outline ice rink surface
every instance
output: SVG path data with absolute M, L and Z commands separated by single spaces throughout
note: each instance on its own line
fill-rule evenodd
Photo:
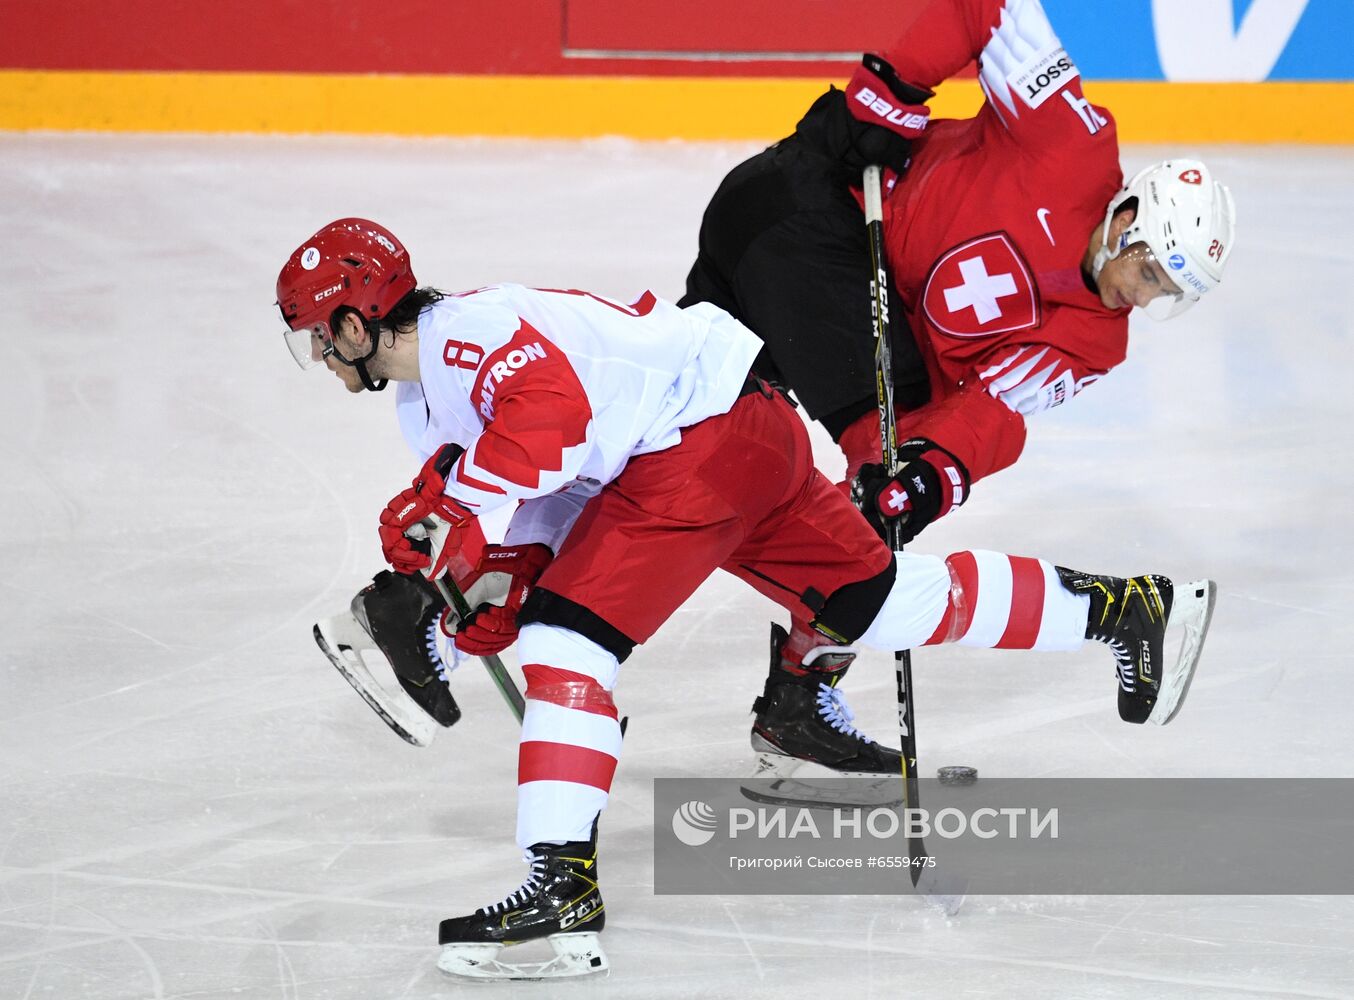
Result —
M 323 223 L 346 214 L 374 217 L 403 237 L 422 281 L 455 290 L 503 280 L 613 294 L 680 294 L 704 204 L 724 172 L 754 147 L 726 145 L 0 135 L 5 387 L 0 408 L 0 996 L 9 1000 L 431 1000 L 469 990 L 436 972 L 436 921 L 502 898 L 526 873 L 514 844 L 515 725 L 475 664 L 454 678 L 465 719 L 426 751 L 401 744 L 347 686 L 312 644 L 310 623 L 335 611 L 380 567 L 376 514 L 417 470 L 400 439 L 388 396 L 349 397 L 328 372 L 299 372 L 283 347 L 272 284 L 287 253 Z M 1220 582 L 1219 611 L 1188 706 L 1168 729 L 1127 727 L 1116 719 L 1111 659 L 1099 646 L 1069 656 L 925 649 L 915 663 L 921 765 L 974 764 L 987 776 L 1354 776 L 1350 513 L 1354 150 L 1217 148 L 1200 150 L 1237 196 L 1240 242 L 1217 298 L 1167 326 L 1135 319 L 1129 361 L 1070 405 L 1036 419 L 1024 460 L 978 487 L 972 503 L 921 537 L 918 551 L 995 548 L 1098 571 L 1214 577 Z M 1354 899 L 1346 897 L 977 897 L 949 920 L 910 897 L 660 897 L 652 894 L 652 778 L 742 775 L 749 767 L 749 706 L 764 677 L 767 622 L 785 615 L 729 577 L 713 578 L 623 670 L 616 700 L 632 720 L 601 841 L 609 979 L 496 987 L 497 995 L 542 997 L 1217 998 L 1354 996 Z M 866 654 L 844 684 L 866 732 L 894 740 L 890 657 Z M 1172 849 L 1142 829 L 1143 865 Z M 1127 148 L 1129 170 L 1169 151 Z

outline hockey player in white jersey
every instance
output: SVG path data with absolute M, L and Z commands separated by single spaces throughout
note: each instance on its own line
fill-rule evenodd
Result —
M 278 297 L 293 354 L 304 368 L 322 363 L 354 393 L 396 381 L 399 425 L 423 466 L 380 515 L 380 540 L 396 581 L 436 579 L 462 559 L 480 516 L 516 504 L 507 538 L 512 585 L 503 604 L 478 615 L 455 635 L 458 646 L 479 653 L 516 644 L 527 688 L 519 751 L 517 840 L 531 867 L 525 883 L 501 901 L 440 924 L 441 968 L 456 974 L 487 978 L 586 974 L 607 968 L 598 935 L 607 919 L 597 876 L 597 826 L 619 757 L 622 735 L 612 694 L 621 664 L 719 567 L 730 572 L 811 624 L 820 643 L 800 658 L 805 672 L 832 667 L 839 648 L 856 642 L 885 651 L 943 642 L 1014 649 L 1077 650 L 1088 637 L 1109 644 L 1117 667 L 1119 713 L 1126 721 L 1165 723 L 1178 711 L 1198 659 L 1215 591 L 1210 581 L 1178 586 L 1160 575 L 1122 578 L 1073 572 L 1036 559 L 967 550 L 944 558 L 891 552 L 840 492 L 814 469 L 806 428 L 787 402 L 747 372 L 761 343 L 731 316 L 708 304 L 682 310 L 648 293 L 627 305 L 585 292 L 501 285 L 453 295 L 417 286 L 404 246 L 387 230 L 364 219 L 342 219 L 323 228 L 293 251 L 278 279 Z M 548 938 L 556 957 L 531 967 L 502 960 L 503 946 Z M 1178 658 L 1163 660 L 1167 623 L 1187 633 Z M 491 572 L 497 547 L 483 548 L 476 571 Z M 409 630 L 423 628 L 428 611 L 419 600 Z

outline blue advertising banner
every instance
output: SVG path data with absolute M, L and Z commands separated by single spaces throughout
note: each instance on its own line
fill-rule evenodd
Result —
M 1063 43 L 1088 79 L 1217 82 L 1309 81 L 1354 81 L 1354 0 L 1086 0 L 1043 0 L 1043 4 Z

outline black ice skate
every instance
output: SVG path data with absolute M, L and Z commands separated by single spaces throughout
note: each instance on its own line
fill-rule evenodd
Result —
M 435 588 L 421 578 L 383 571 L 351 600 L 350 613 L 323 620 L 314 626 L 315 641 L 338 670 L 391 729 L 412 745 L 425 746 L 431 743 L 439 726 L 450 727 L 462 715 L 447 686 L 448 670 L 438 650 L 438 621 L 445 605 Z M 383 683 L 367 662 L 362 653 L 382 656 L 398 684 Z
M 437 967 L 450 974 L 475 979 L 540 979 L 578 976 L 606 971 L 610 966 L 600 943 L 599 933 L 605 926 L 605 909 L 597 881 L 596 824 L 590 841 L 534 845 L 525 853 L 532 870 L 523 885 L 501 902 L 479 909 L 473 915 L 443 920 L 439 927 L 439 942 L 442 948 Z M 554 956 L 540 961 L 512 963 L 498 960 L 503 947 L 543 940 L 549 943 Z
M 1069 591 L 1090 596 L 1090 607 L 1086 637 L 1109 645 L 1117 665 L 1119 714 L 1125 722 L 1165 725 L 1179 712 L 1190 687 L 1210 622 L 1216 594 L 1216 584 L 1208 579 L 1178 586 L 1166 577 L 1151 574 L 1128 579 L 1079 573 L 1057 566 L 1060 581 Z M 1166 662 L 1165 641 L 1168 626 L 1182 628 L 1180 650 L 1171 663 Z
M 843 647 L 823 646 L 810 651 L 801 665 L 788 662 L 782 652 L 789 636 L 781 626 L 771 625 L 771 665 L 764 692 L 753 704 L 755 717 L 750 740 L 758 761 L 753 778 L 770 780 L 742 786 L 744 794 L 761 801 L 877 805 L 901 802 L 903 793 L 901 753 L 872 740 L 854 728 L 852 712 L 837 686 L 855 658 L 855 653 Z M 850 783 L 812 783 L 814 778 L 843 778 L 864 779 Z

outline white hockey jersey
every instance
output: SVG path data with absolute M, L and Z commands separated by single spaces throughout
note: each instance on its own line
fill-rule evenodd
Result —
M 584 291 L 531 289 L 516 285 L 499 285 L 447 297 L 423 312 L 418 322 L 420 381 L 398 383 L 397 410 L 403 435 L 422 462 L 446 442 L 464 446 L 445 492 L 475 514 L 484 514 L 521 500 L 506 541 L 512 544 L 541 541 L 556 548 L 585 501 L 621 473 L 631 456 L 663 450 L 680 442 L 681 429 L 732 408 L 761 343 L 747 328 L 718 308 L 704 303 L 684 310 L 647 292 L 629 306 Z

